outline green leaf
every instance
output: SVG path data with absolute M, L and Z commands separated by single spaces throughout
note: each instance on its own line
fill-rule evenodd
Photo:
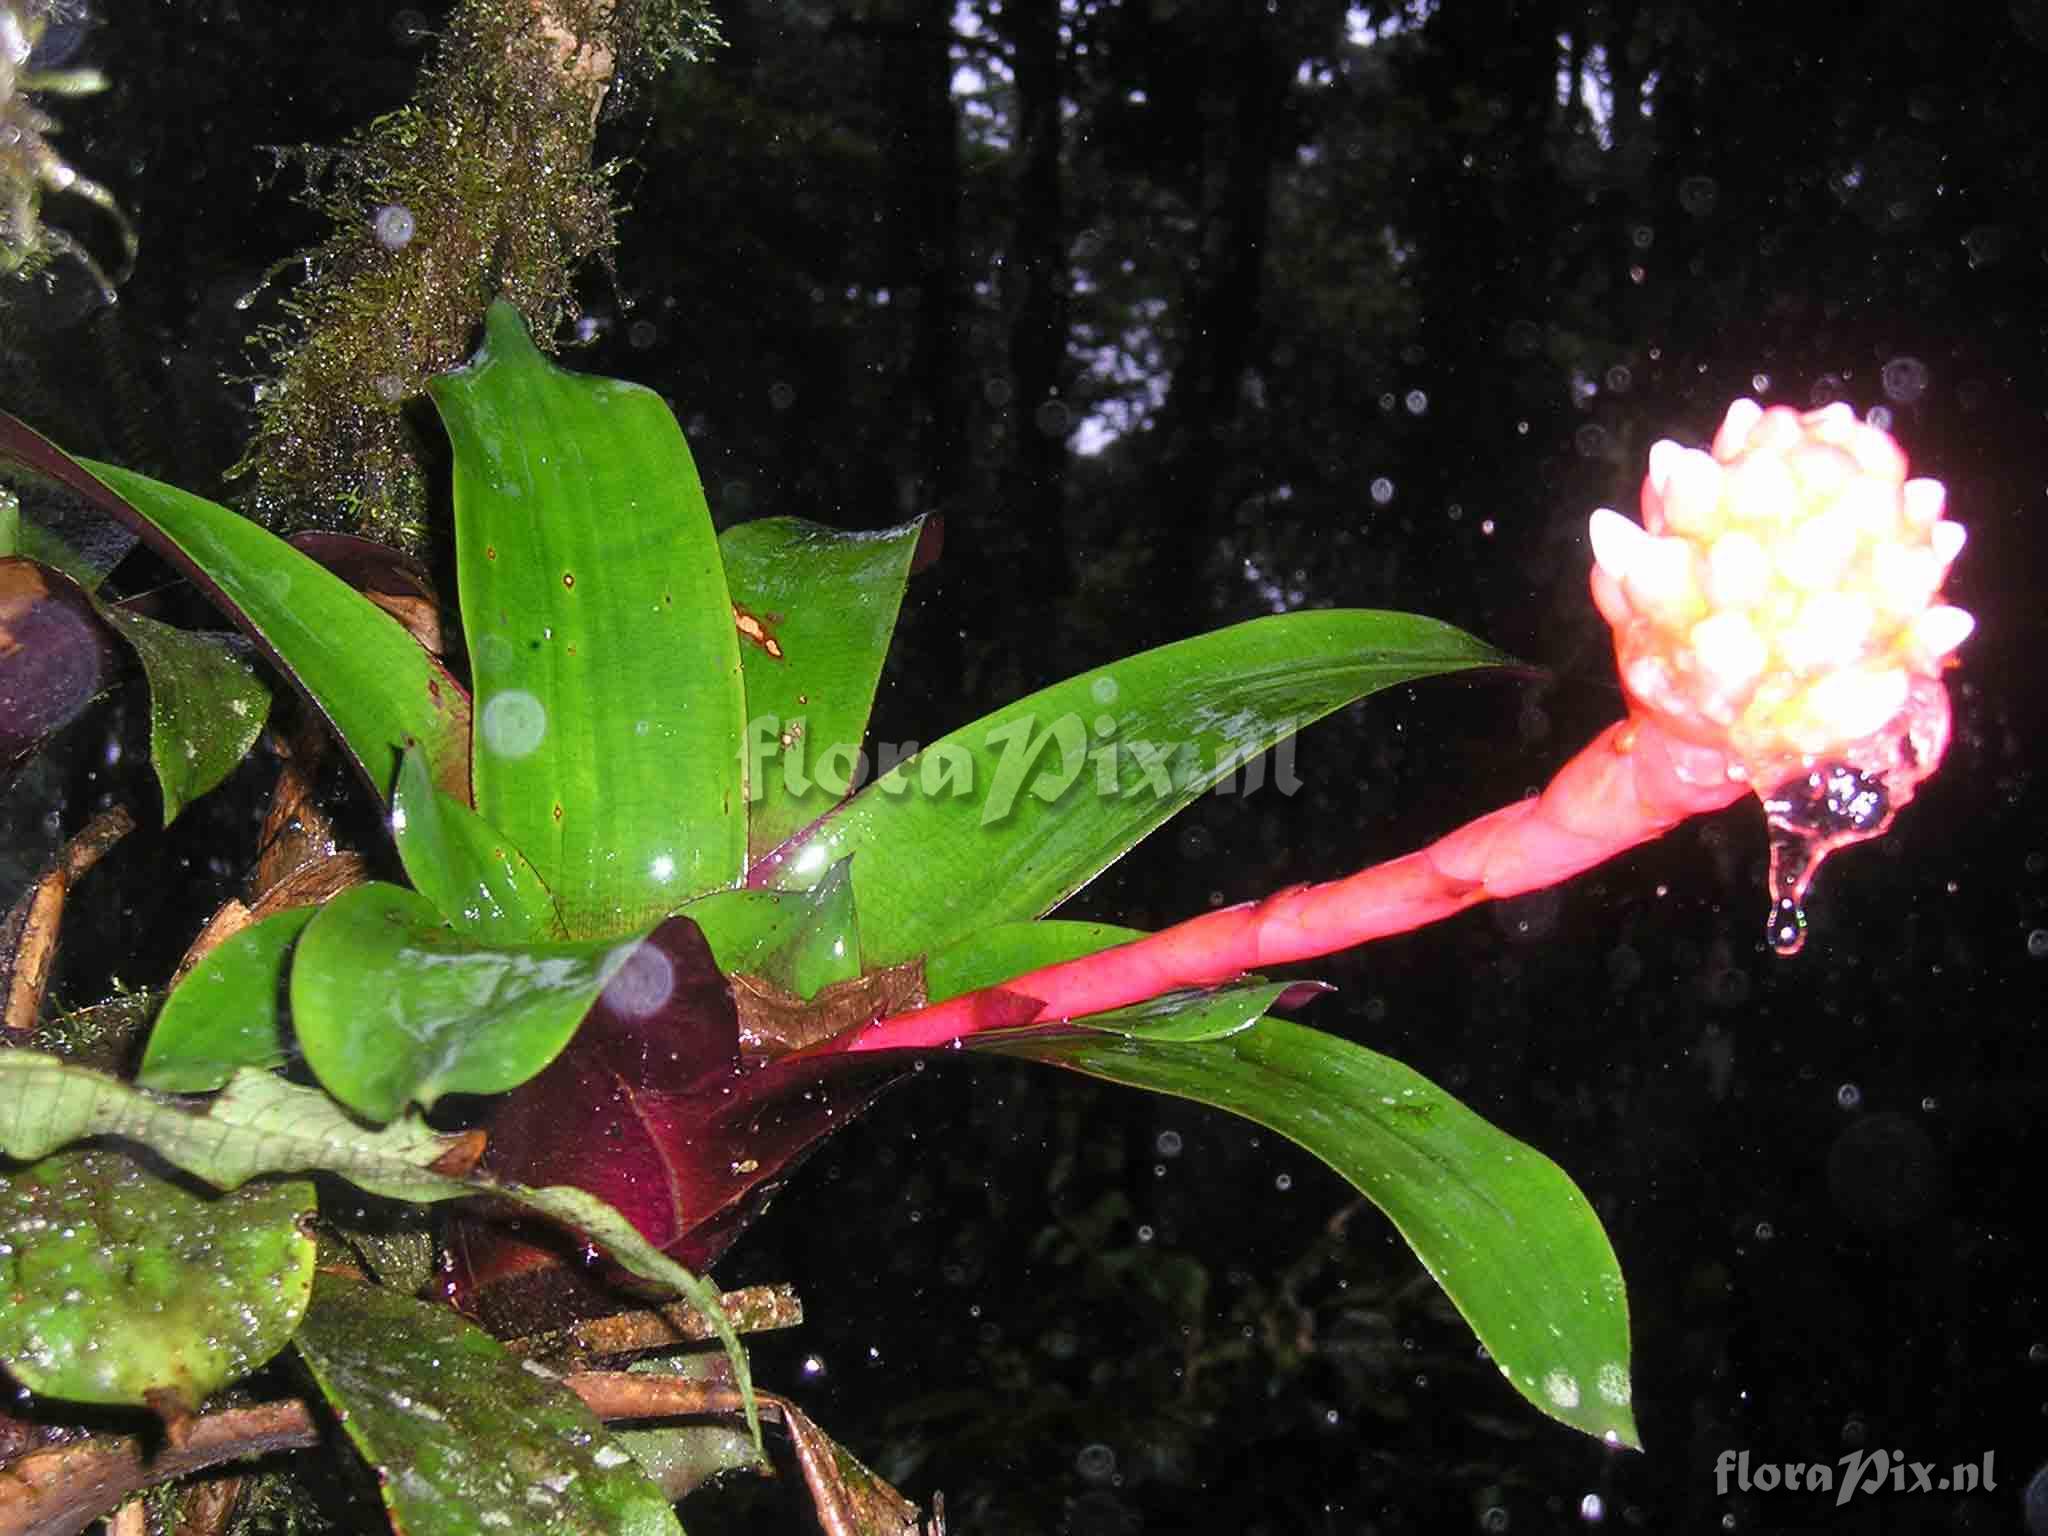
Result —
M 682 1536 L 670 1502 L 582 1402 L 548 1373 L 529 1367 L 461 1314 L 352 1279 L 323 1273 L 295 1344 L 347 1436 L 369 1463 L 396 1528 L 412 1536 L 487 1536 L 521 1530 L 612 1536 Z
M 1000 923 L 961 939 L 926 957 L 925 976 L 927 995 L 932 1003 L 1003 983 L 1032 970 L 1074 959 L 1144 936 L 1144 931 L 1111 924 L 1058 920 Z
M 861 975 L 861 947 L 850 871 L 844 862 L 830 870 L 824 880 L 807 892 L 789 893 L 775 923 L 760 934 L 751 948 L 728 973 L 736 972 L 764 978 L 807 1000 L 824 987 Z
M 731 1360 L 755 1445 L 761 1442 L 747 1359 L 715 1287 L 653 1248 L 616 1209 L 580 1190 L 563 1186 L 535 1188 L 474 1174 L 458 1179 L 429 1170 L 455 1139 L 437 1134 L 415 1115 L 369 1131 L 326 1095 L 263 1072 L 243 1070 L 199 1113 L 166 1104 L 113 1078 L 25 1048 L 0 1050 L 0 1155 L 31 1161 L 88 1136 L 115 1136 L 140 1143 L 178 1168 L 222 1189 L 234 1189 L 260 1173 L 330 1172 L 375 1195 L 423 1203 L 480 1195 L 503 1199 L 586 1235 L 631 1275 L 681 1294 L 709 1320 Z
M 241 515 L 202 498 L 126 470 L 68 456 L 12 418 L 0 417 L 0 462 L 18 463 L 63 485 L 131 528 L 203 587 L 213 602 L 266 652 L 333 724 L 377 794 L 388 794 L 403 747 L 415 742 L 428 752 L 437 782 L 452 789 L 466 786 L 469 723 L 468 696 L 393 618 L 308 557 Z
M 779 885 L 811 885 L 834 863 L 852 854 L 867 965 L 895 963 L 925 954 L 985 926 L 1039 915 L 1067 897 L 1204 790 L 1244 767 L 1247 781 L 1266 770 L 1259 754 L 1311 721 L 1386 686 L 1506 661 L 1499 653 L 1455 629 L 1415 615 L 1334 609 L 1260 619 L 1143 653 L 1052 686 L 950 734 L 874 782 L 788 854 L 774 878 Z M 1271 776 L 1286 793 L 1285 762 Z
M 1165 1042 L 1196 1042 L 1222 1039 L 1251 1027 L 1284 994 L 1302 983 L 1257 981 L 1232 984 L 1212 989 L 1171 992 L 1126 1008 L 1090 1015 L 1073 1023 L 1078 1027 L 1134 1039 Z
M 240 1067 L 266 1069 L 282 1065 L 287 1058 L 282 1000 L 289 954 L 319 909 L 307 906 L 288 909 L 253 924 L 213 948 L 172 991 L 153 1027 L 137 1077 L 140 1086 L 163 1092 L 198 1093 L 221 1088 Z
M 794 518 L 770 518 L 732 526 L 718 540 L 732 599 L 738 609 L 745 688 L 749 856 L 760 859 L 848 795 L 857 781 L 855 766 L 923 524 L 921 520 L 878 532 L 850 534 Z
M 161 790 L 166 825 L 188 804 L 218 785 L 240 762 L 261 733 L 270 705 L 270 694 L 250 663 L 225 645 L 223 636 L 183 631 L 108 604 L 100 612 L 134 649 L 143 666 L 149 686 L 152 762 Z
M 0 1360 L 24 1387 L 50 1397 L 107 1405 L 175 1404 L 191 1411 L 210 1393 L 262 1366 L 288 1342 L 308 1303 L 316 1245 L 303 1225 L 315 1207 L 309 1182 L 268 1185 L 217 1197 L 202 1196 L 111 1149 L 61 1154 L 0 1172 Z
M 374 881 L 343 892 L 327 902 L 301 938 L 292 963 L 290 994 L 294 1030 L 308 1066 L 328 1091 L 355 1112 L 382 1124 L 414 1103 L 429 1107 L 444 1093 L 501 1093 L 537 1074 L 558 1054 L 605 985 L 630 956 L 635 943 L 607 939 L 488 945 L 449 928 L 425 895 Z
M 807 999 L 820 987 L 860 975 L 860 945 L 849 870 L 841 864 L 812 889 L 792 891 L 737 889 L 710 893 L 680 910 L 700 928 L 720 972 L 763 977 Z
M 1283 1135 L 1323 1160 L 1384 1211 L 1473 1328 L 1514 1388 L 1541 1410 L 1576 1429 L 1633 1447 L 1640 1445 L 1630 1410 L 1628 1313 L 1620 1268 L 1598 1218 L 1572 1180 L 1542 1154 L 1502 1132 L 1406 1066 L 1339 1038 L 1269 1018 L 1227 1038 L 1190 1045 L 1087 1033 L 971 1042 L 969 1047 L 1058 1065 L 1104 1079 L 1227 1109 Z
M 398 851 L 411 882 L 456 930 L 491 942 L 511 943 L 559 935 L 561 928 L 550 894 L 532 866 L 511 842 L 469 807 L 433 786 L 423 754 L 410 750 L 403 757 L 393 801 L 392 827 Z
M 736 629 L 721 560 L 697 473 L 674 417 L 650 389 L 561 371 L 536 351 L 515 309 L 501 302 L 490 309 L 484 346 L 467 367 L 436 379 L 430 387 L 454 447 L 454 496 L 461 609 L 475 681 L 474 808 L 527 855 L 553 894 L 570 934 L 612 938 L 645 928 L 695 895 L 736 882 L 744 870 L 746 833 L 740 757 L 744 705 Z

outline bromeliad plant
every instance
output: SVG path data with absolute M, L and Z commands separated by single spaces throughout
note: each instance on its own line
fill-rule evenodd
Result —
M 678 1441 L 629 1444 L 667 1479 L 661 1491 L 588 1416 L 756 1415 L 730 1298 L 698 1279 L 813 1145 L 931 1050 L 992 1051 L 1232 1109 L 1319 1155 L 1389 1215 L 1521 1395 L 1566 1425 L 1633 1446 L 1626 1304 L 1616 1257 L 1584 1197 L 1561 1170 L 1396 1061 L 1271 1015 L 1318 989 L 1254 974 L 1555 881 L 1756 789 L 1774 825 L 1774 942 L 1793 948 L 1813 867 L 1831 847 L 1880 832 L 1946 744 L 1942 670 L 1970 622 L 1936 595 L 1962 535 L 1885 435 L 1838 408 L 1804 417 L 1737 404 L 1708 455 L 1659 444 L 1644 489 L 1645 526 L 1596 513 L 1594 596 L 1616 629 L 1630 711 L 1548 787 L 1400 861 L 1146 934 L 1042 916 L 1199 794 L 1302 725 L 1382 687 L 1503 659 L 1446 625 L 1385 611 L 1303 612 L 1254 621 L 1075 676 L 950 734 L 862 785 L 855 767 L 920 527 L 856 536 L 779 518 L 714 532 L 686 445 L 658 396 L 551 366 L 502 304 L 474 361 L 433 388 L 452 445 L 462 661 L 452 665 L 314 559 L 211 503 L 5 427 L 0 453 L 124 520 L 202 586 L 316 707 L 380 798 L 409 885 L 371 880 L 258 918 L 201 957 L 162 1007 L 133 1083 L 28 1049 L 0 1053 L 0 1152 L 38 1162 L 0 1175 L 8 1284 L 25 1301 L 0 1322 L 0 1359 L 41 1397 L 157 1407 L 189 1445 L 200 1401 L 291 1345 L 373 1466 L 398 1526 L 474 1530 L 544 1514 L 577 1529 L 672 1529 Z M 317 1171 L 405 1203 L 482 1197 L 451 1230 L 442 1288 L 460 1312 L 312 1267 L 312 1184 L 251 1179 Z M 662 1377 L 522 1374 L 491 1335 L 587 1357 L 651 1340 L 605 1322 L 623 1289 L 685 1295 L 727 1345 L 729 1369 Z M 910 1514 L 882 1489 L 854 1489 L 795 1408 L 774 1403 L 837 1530 L 899 1529 Z M 201 1200 L 111 1151 L 60 1151 L 102 1135 L 126 1139 L 230 1195 Z M 452 1095 L 489 1138 L 437 1130 L 423 1116 Z M 125 1279 L 87 1272 L 99 1244 L 135 1254 Z M 221 1347 L 222 1307 L 261 1319 Z

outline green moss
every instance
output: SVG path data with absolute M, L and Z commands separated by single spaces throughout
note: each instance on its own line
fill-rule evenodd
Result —
M 339 152 L 318 158 L 312 202 L 333 220 L 334 232 L 304 259 L 311 278 L 286 303 L 287 318 L 255 339 L 277 359 L 278 373 L 257 385 L 259 430 L 234 474 L 244 481 L 246 508 L 271 526 L 340 528 L 414 548 L 424 540 L 427 499 L 419 452 L 403 410 L 429 377 L 464 360 L 488 302 L 502 295 L 517 306 L 536 336 L 547 337 L 573 310 L 571 280 L 585 261 L 608 254 L 614 235 L 609 167 L 591 164 L 596 118 L 619 59 L 648 70 L 675 56 L 695 57 L 717 41 L 715 26 L 696 0 L 549 0 L 545 17 L 533 0 L 462 0 L 410 106 L 367 124 Z

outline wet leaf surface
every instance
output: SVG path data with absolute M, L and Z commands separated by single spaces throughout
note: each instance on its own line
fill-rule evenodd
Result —
M 1619 1265 L 1597 1216 L 1572 1179 L 1541 1153 L 1492 1126 L 1435 1084 L 1398 1062 L 1327 1034 L 1271 1018 L 1225 1038 L 1189 1043 L 1084 1033 L 977 1042 L 970 1048 L 1061 1066 L 1093 1076 L 1226 1109 L 1285 1136 L 1326 1162 L 1384 1212 L 1467 1320 L 1516 1390 L 1552 1418 L 1617 1444 L 1639 1445 L 1630 1407 L 1628 1311 Z
M 436 782 L 453 791 L 466 791 L 470 716 L 468 696 L 396 621 L 324 567 L 248 519 L 216 503 L 115 466 L 74 459 L 15 419 L 0 412 L 0 459 L 47 477 L 135 532 L 187 576 L 290 677 L 337 730 L 375 793 L 388 796 L 404 746 L 417 742 L 432 760 Z
M 30 756 L 50 734 L 66 725 L 114 683 L 120 662 L 90 596 L 65 574 L 25 558 L 0 559 L 0 772 Z
M 552 899 L 537 873 L 512 842 L 469 807 L 433 786 L 423 754 L 406 752 L 393 801 L 392 831 L 409 879 L 455 929 L 490 942 L 505 943 L 560 936 L 561 928 Z
M 1262 618 L 1124 658 L 1032 694 L 955 731 L 868 785 L 844 806 L 749 873 L 754 885 L 807 886 L 851 854 L 867 964 L 888 963 L 926 954 L 989 925 L 1037 917 L 1068 897 L 1203 791 L 1237 771 L 1279 777 L 1258 755 L 1330 711 L 1394 684 L 1505 662 L 1502 654 L 1452 627 L 1414 615 L 1369 610 L 1327 610 Z
M 115 1079 L 36 1051 L 0 1050 L 0 1154 L 28 1161 L 90 1136 L 114 1136 L 139 1142 L 183 1171 L 228 1190 L 265 1173 L 326 1171 L 376 1195 L 425 1203 L 480 1196 L 515 1205 L 581 1236 L 622 1270 L 665 1293 L 681 1294 L 709 1321 L 730 1358 L 743 1396 L 752 1390 L 737 1332 L 714 1286 L 651 1246 L 624 1216 L 582 1189 L 557 1185 L 535 1188 L 467 1172 L 460 1176 L 439 1171 L 450 1156 L 466 1155 L 470 1136 L 439 1134 L 414 1115 L 369 1131 L 325 1094 L 260 1071 L 242 1071 L 199 1112 L 162 1102 Z M 749 1429 L 758 1436 L 758 1421 L 748 1396 Z
M 247 926 L 214 947 L 175 988 L 156 1020 L 136 1079 L 141 1086 L 162 1092 L 197 1093 L 222 1088 L 240 1067 L 271 1069 L 287 1060 L 283 994 L 289 955 L 318 908 L 296 907 Z
M 375 882 L 344 891 L 322 908 L 299 941 L 291 966 L 290 995 L 294 1028 L 306 1061 L 323 1086 L 351 1109 L 381 1124 L 414 1102 L 429 1107 L 445 1093 L 499 1093 L 529 1079 L 558 1054 L 602 989 L 631 965 L 636 945 L 604 939 L 493 946 L 449 929 L 432 901 L 406 888 Z M 624 983 L 633 986 L 653 962 L 644 962 Z
M 347 1435 L 371 1466 L 397 1528 L 412 1536 L 492 1536 L 507 1531 L 582 1532 L 594 1536 L 682 1536 L 668 1500 L 576 1395 L 547 1373 L 530 1367 L 456 1312 L 336 1275 L 322 1274 L 297 1340 L 298 1349 Z
M 869 533 L 847 533 L 790 517 L 754 520 L 728 529 L 718 540 L 733 601 L 740 608 L 748 738 L 748 841 L 750 857 L 760 858 L 828 810 L 854 788 L 855 766 L 924 521 Z
M 785 1180 L 797 1159 L 908 1069 L 903 1056 L 877 1052 L 878 1060 L 837 1056 L 750 1062 L 742 1056 L 739 1009 L 701 934 L 684 918 L 659 928 L 633 964 L 648 969 L 637 979 L 631 966 L 600 998 L 572 1043 L 547 1070 L 501 1101 L 491 1121 L 490 1173 L 498 1177 L 568 1183 L 589 1191 L 623 1213 L 649 1242 L 694 1268 L 710 1262 Z M 527 1265 L 477 1233 L 465 1243 L 472 1286 L 482 1290 Z M 879 994 L 861 1000 L 865 1017 L 893 1001 Z
M 260 1185 L 222 1196 L 204 1195 L 151 1171 L 118 1150 L 91 1150 L 56 1155 L 26 1167 L 0 1169 L 0 1295 L 0 1360 L 28 1389 L 47 1396 L 99 1404 L 141 1406 L 168 1401 L 190 1409 L 208 1394 L 264 1364 L 289 1340 L 308 1302 L 315 1246 L 303 1224 L 315 1208 L 313 1187 L 305 1182 Z
M 140 658 L 148 683 L 152 766 L 161 790 L 165 823 L 174 819 L 190 802 L 217 786 L 245 757 L 265 725 L 271 702 L 269 689 L 228 635 L 189 632 L 110 606 L 104 615 Z
M 617 937 L 647 927 L 692 897 L 736 882 L 745 867 L 745 807 L 739 778 L 743 712 L 739 648 L 721 560 L 698 476 L 673 414 L 651 389 L 560 370 L 535 349 L 516 310 L 501 302 L 490 309 L 484 346 L 470 363 L 430 386 L 454 449 L 454 500 L 461 611 L 476 691 L 474 808 L 525 854 L 554 895 L 570 934 Z

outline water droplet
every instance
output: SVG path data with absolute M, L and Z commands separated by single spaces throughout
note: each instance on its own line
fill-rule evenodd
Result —
M 2048 928 L 2038 928 L 2029 932 L 2026 942 L 2027 952 L 2030 957 L 2036 959 L 2048 958 Z
M 1795 955 L 1804 947 L 1808 925 L 1807 917 L 1798 899 L 1791 896 L 1781 896 L 1774 901 L 1766 924 L 1766 941 L 1775 953 L 1784 957 Z M 1777 860 L 1775 843 L 1773 849 L 1773 863 Z
M 1579 1513 L 1581 1519 L 1590 1524 L 1598 1524 L 1604 1519 L 1605 1511 L 1604 1502 L 1598 1493 L 1587 1493 L 1580 1502 Z
M 1853 1110 L 1860 1105 L 1862 1097 L 1860 1087 L 1853 1083 L 1844 1083 L 1837 1090 L 1836 1099 L 1839 1106 L 1845 1110 Z
M 1909 404 L 1917 400 L 1928 389 L 1929 371 L 1926 365 L 1917 358 L 1901 355 L 1885 363 L 1880 374 L 1882 388 L 1889 399 L 1898 404 Z
M 1096 1442 L 1083 1447 L 1076 1457 L 1076 1471 L 1085 1479 L 1092 1482 L 1105 1482 L 1114 1474 L 1116 1466 L 1116 1456 L 1113 1448 L 1104 1443 Z
M 1390 503 L 1395 493 L 1395 487 L 1391 480 L 1383 476 L 1373 479 L 1368 490 L 1371 498 L 1376 505 L 1384 506 Z
M 1183 1148 L 1183 1137 L 1177 1130 L 1168 1129 L 1160 1131 L 1156 1139 L 1157 1152 L 1163 1157 L 1174 1157 L 1179 1155 Z
M 389 251 L 400 251 L 411 242 L 418 230 L 415 215 L 402 204 L 387 204 L 378 208 L 373 216 L 373 235 L 378 244 Z
M 1772 903 L 1765 939 L 1781 957 L 1798 953 L 1805 941 L 1807 924 L 1802 901 L 1821 862 L 1838 847 L 1879 835 L 1891 819 L 1891 800 L 1881 779 L 1839 762 L 1826 762 L 1777 786 L 1763 801 L 1770 825 L 1769 891 Z

